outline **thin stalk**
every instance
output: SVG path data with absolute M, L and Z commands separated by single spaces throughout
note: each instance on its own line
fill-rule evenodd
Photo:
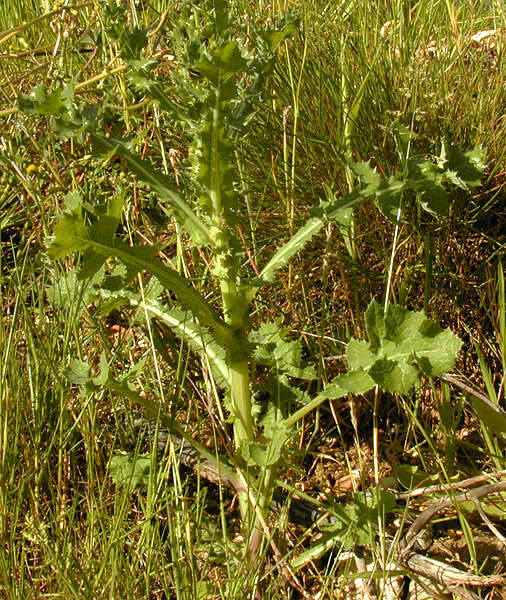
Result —
M 77 10 L 95 4 L 91 1 L 84 3 L 62 7 L 35 18 L 29 21 L 7 31 L 0 32 L 0 45 L 1 45 L 16 35 L 22 32 L 31 26 L 39 24 L 42 21 L 50 18 L 66 10 Z
M 425 270 L 424 287 L 424 311 L 426 315 L 428 315 L 430 298 L 432 286 L 433 260 L 433 239 L 431 230 L 427 230 L 424 235 Z
M 499 329 L 499 334 L 501 357 L 503 373 L 502 380 L 502 390 L 504 395 L 505 390 L 504 390 L 506 382 L 506 311 L 505 288 L 505 283 L 503 266 L 501 258 L 498 262 L 498 279 L 497 283 L 498 291 L 498 307 Z

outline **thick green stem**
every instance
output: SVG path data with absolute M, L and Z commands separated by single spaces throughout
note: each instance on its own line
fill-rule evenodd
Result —
M 220 90 L 218 86 L 213 112 L 212 143 L 210 174 L 210 198 L 213 209 L 215 225 L 219 231 L 219 243 L 216 249 L 216 263 L 217 271 L 220 275 L 220 284 L 224 317 L 225 322 L 235 330 L 239 339 L 245 335 L 245 314 L 244 305 L 246 301 L 237 291 L 234 266 L 231 262 L 233 254 L 230 241 L 230 235 L 227 219 L 224 211 L 221 184 L 222 174 L 220 170 L 220 141 L 219 137 L 220 125 Z M 234 437 L 236 447 L 251 441 L 254 435 L 254 426 L 251 411 L 249 372 L 248 360 L 242 356 L 238 359 L 231 355 L 229 368 L 231 389 L 231 401 L 233 409 L 234 429 Z
M 209 198 L 212 209 L 211 214 L 214 228 L 217 233 L 213 236 L 212 243 L 215 256 L 215 273 L 219 279 L 222 302 L 223 318 L 238 345 L 234 350 L 228 347 L 228 361 L 231 405 L 233 419 L 235 449 L 247 447 L 254 440 L 255 430 L 251 404 L 249 359 L 246 338 L 248 322 L 248 302 L 240 290 L 237 272 L 239 267 L 234 250 L 230 214 L 223 187 L 226 175 L 222 170 L 221 157 L 226 156 L 229 149 L 226 141 L 221 139 L 220 132 L 224 130 L 221 101 L 221 86 L 219 77 L 212 111 L 211 140 L 211 149 L 209 157 Z M 238 497 L 245 534 L 252 541 L 247 550 L 247 565 L 256 565 L 261 536 L 257 511 L 262 509 L 256 506 L 256 494 L 249 472 L 237 466 L 237 476 L 239 484 L 235 486 Z
M 254 434 L 253 420 L 251 413 L 251 408 L 249 372 L 249 367 L 247 359 L 246 361 L 235 362 L 230 365 L 232 403 L 234 411 L 234 435 L 236 448 L 242 443 L 252 441 Z

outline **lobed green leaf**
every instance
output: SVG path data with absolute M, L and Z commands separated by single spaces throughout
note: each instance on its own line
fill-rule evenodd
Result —
M 374 382 L 387 391 L 395 393 L 406 393 L 416 382 L 421 371 L 431 377 L 442 375 L 451 369 L 462 344 L 458 337 L 449 330 L 443 330 L 436 324 L 426 319 L 424 313 L 411 311 L 404 307 L 393 304 L 389 305 L 385 313 L 379 304 L 373 300 L 369 305 L 365 316 L 369 342 L 351 340 L 347 349 L 347 360 L 352 369 L 361 369 L 367 372 Z
M 302 349 L 299 341 L 291 340 L 286 340 L 287 330 L 283 328 L 276 322 L 266 322 L 261 325 L 259 329 L 250 333 L 248 337 L 249 341 L 256 346 L 253 355 L 258 363 L 271 367 L 278 373 L 285 373 L 290 376 L 308 380 L 316 379 L 316 374 L 313 367 L 310 366 L 302 367 Z

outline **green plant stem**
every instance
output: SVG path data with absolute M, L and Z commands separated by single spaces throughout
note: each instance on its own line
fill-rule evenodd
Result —
M 220 240 L 216 258 L 218 272 L 225 274 L 220 278 L 221 295 L 225 322 L 237 331 L 238 338 L 242 337 L 244 330 L 244 302 L 240 302 L 234 275 L 234 269 L 230 262 L 231 247 L 227 222 L 224 213 L 221 189 L 220 150 L 219 132 L 220 128 L 220 91 L 218 87 L 213 112 L 213 122 L 210 179 L 211 183 L 210 196 L 213 209 L 215 224 L 220 233 Z M 231 358 L 229 367 L 234 425 L 234 439 L 237 447 L 252 440 L 254 435 L 254 427 L 251 409 L 249 370 L 248 361 L 241 356 L 238 361 Z
M 241 361 L 236 363 L 232 363 L 230 367 L 231 387 L 232 401 L 234 409 L 234 432 L 236 447 L 242 443 L 252 441 L 254 434 L 253 422 L 251 414 L 251 407 L 249 383 L 249 366 L 248 361 Z

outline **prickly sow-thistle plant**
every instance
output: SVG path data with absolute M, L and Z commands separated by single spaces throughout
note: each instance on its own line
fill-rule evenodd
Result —
M 347 348 L 348 372 L 335 378 L 313 399 L 297 385 L 297 381 L 315 379 L 315 369 L 303 364 L 300 343 L 287 339 L 286 332 L 277 322 L 265 322 L 251 331 L 249 310 L 260 287 L 272 284 L 275 276 L 323 227 L 367 200 L 375 199 L 388 215 L 393 199 L 401 200 L 403 190 L 414 189 L 429 206 L 431 185 L 441 192 L 447 165 L 442 163 L 412 170 L 409 176 L 383 180 L 366 164 L 350 163 L 361 184 L 349 194 L 319 204 L 305 225 L 271 255 L 255 279 L 241 269 L 245 259 L 236 228 L 242 209 L 242 199 L 237 190 L 234 151 L 240 137 L 246 134 L 257 105 L 265 99 L 264 82 L 274 64 L 277 46 L 294 32 L 295 20 L 288 18 L 269 30 L 250 30 L 250 37 L 231 15 L 224 0 L 208 0 L 196 5 L 184 4 L 181 30 L 174 33 L 179 52 L 177 67 L 171 73 L 171 86 L 156 78 L 156 62 L 145 57 L 146 34 L 139 30 L 123 33 L 124 60 L 128 63 L 132 90 L 152 101 L 183 125 L 193 138 L 192 156 L 197 199 L 193 202 L 179 191 L 173 181 L 135 153 L 129 141 L 100 133 L 93 120 L 97 111 L 77 106 L 69 87 L 47 94 L 41 87 L 28 97 L 20 97 L 20 109 L 37 114 L 53 114 L 63 135 L 89 135 L 95 155 L 103 158 L 120 157 L 132 173 L 148 186 L 197 247 L 206 248 L 213 258 L 212 276 L 220 289 L 220 310 L 206 300 L 191 282 L 158 258 L 159 246 L 130 245 L 117 233 L 122 217 L 124 197 L 118 193 L 105 206 L 91 207 L 77 193 L 69 194 L 48 251 L 52 259 L 61 259 L 77 251 L 82 252 L 77 277 L 91 281 L 92 298 L 101 302 L 104 310 L 135 308 L 137 314 L 164 324 L 200 354 L 205 355 L 234 427 L 235 460 L 218 459 L 148 399 L 136 394 L 128 378 L 138 372 L 124 374 L 120 382 L 111 376 L 105 354 L 101 358 L 101 373 L 93 379 L 88 366 L 75 360 L 67 371 L 70 379 L 90 391 L 105 387 L 138 401 L 152 415 L 158 415 L 167 427 L 193 445 L 206 459 L 219 464 L 221 475 L 237 489 L 251 559 L 258 554 L 262 532 L 283 454 L 299 420 L 327 399 L 365 393 L 376 385 L 393 393 L 406 393 L 422 374 L 433 378 L 451 369 L 461 344 L 455 335 L 428 321 L 422 313 L 391 304 L 385 311 L 373 300 L 365 315 L 369 341 L 351 340 Z M 139 272 L 151 275 L 141 295 L 133 284 Z M 168 292 L 179 301 L 179 309 L 169 308 L 164 301 Z M 258 364 L 269 372 L 259 385 L 254 372 Z M 266 404 L 257 410 L 252 399 L 260 391 Z M 167 87 L 177 91 L 176 99 L 168 95 Z

